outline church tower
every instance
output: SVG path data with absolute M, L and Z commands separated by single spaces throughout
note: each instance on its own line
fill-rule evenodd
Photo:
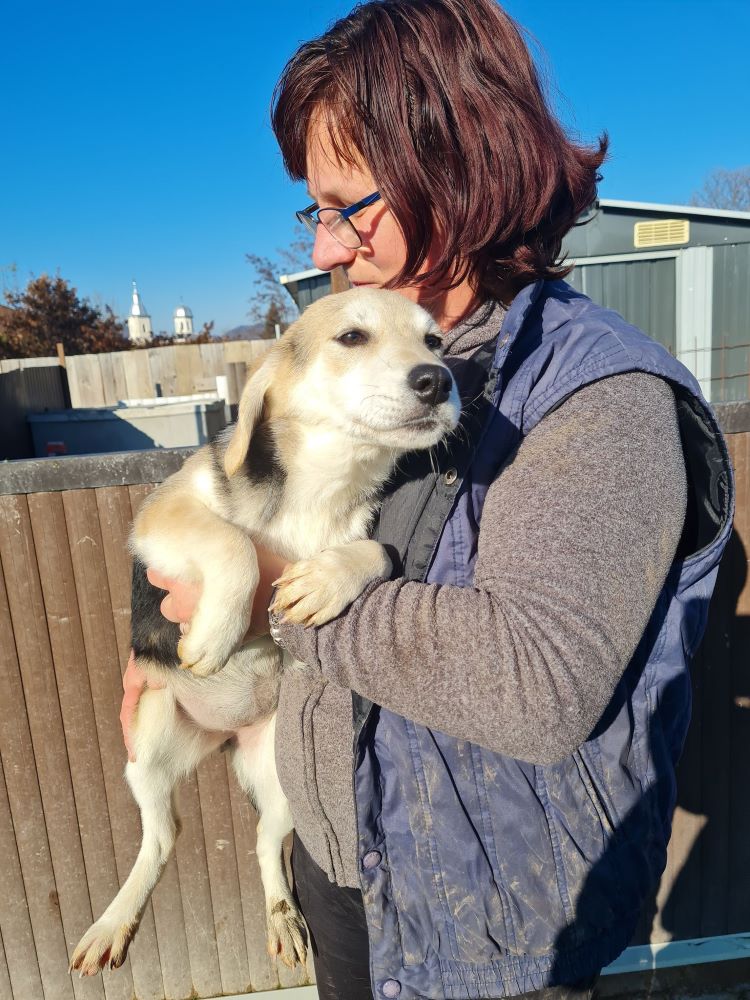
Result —
M 180 304 L 174 311 L 173 318 L 175 338 L 183 338 L 193 336 L 193 315 L 189 307 Z
M 127 321 L 129 338 L 133 341 L 146 341 L 152 339 L 152 332 L 151 319 L 143 304 L 135 282 L 133 280 L 132 303 L 130 313 Z

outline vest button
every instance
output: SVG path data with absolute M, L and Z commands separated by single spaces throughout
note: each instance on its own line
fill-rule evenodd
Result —
M 444 483 L 449 486 L 453 485 L 456 481 L 458 477 L 458 471 L 454 468 L 450 468 L 444 475 Z
M 362 860 L 362 862 L 364 869 L 372 869 L 378 866 L 383 858 L 379 851 L 374 850 L 365 854 Z
M 389 979 L 384 981 L 381 987 L 382 994 L 389 1000 L 394 1000 L 401 994 L 401 985 L 397 980 Z

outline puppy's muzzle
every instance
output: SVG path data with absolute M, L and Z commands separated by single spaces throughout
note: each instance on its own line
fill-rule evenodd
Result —
M 422 364 L 414 367 L 407 376 L 408 385 L 415 393 L 420 402 L 430 406 L 435 406 L 444 402 L 449 398 L 452 386 L 452 376 L 446 368 L 438 365 Z

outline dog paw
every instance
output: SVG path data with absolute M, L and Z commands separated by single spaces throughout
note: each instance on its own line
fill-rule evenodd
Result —
M 119 968 L 125 960 L 129 945 L 133 938 L 138 926 L 137 922 L 125 923 L 102 919 L 90 927 L 77 946 L 70 960 L 69 972 L 78 971 L 80 976 L 93 976 L 105 968 L 114 969 Z
M 284 964 L 291 968 L 298 964 L 304 967 L 307 954 L 307 931 L 301 914 L 293 903 L 284 899 L 273 902 L 269 907 L 267 915 L 268 937 L 268 953 L 273 958 L 279 957 Z
M 178 643 L 177 652 L 181 667 L 200 677 L 208 677 L 222 669 L 231 655 L 231 650 L 225 657 L 223 651 L 207 648 L 205 644 L 194 640 L 190 642 L 190 633 L 182 636 Z
M 254 586 L 246 588 L 238 587 L 228 591 L 221 588 L 216 580 L 206 580 L 204 593 L 188 628 L 184 631 L 179 641 L 177 650 L 181 665 L 198 677 L 207 677 L 221 670 L 242 643 L 249 624 Z
M 277 590 L 272 610 L 282 614 L 285 620 L 295 624 L 322 625 L 336 617 L 357 598 L 368 584 L 378 579 L 386 579 L 392 570 L 390 560 L 382 546 L 375 542 L 367 540 L 329 548 L 310 559 L 300 561 L 290 566 L 275 583 Z

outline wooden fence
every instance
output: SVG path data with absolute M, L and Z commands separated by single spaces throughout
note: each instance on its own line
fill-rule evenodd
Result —
M 91 407 L 111 405 L 122 399 L 151 398 L 158 395 L 169 397 L 215 389 L 216 376 L 230 375 L 230 403 L 236 403 L 243 384 L 232 377 L 233 370 L 227 366 L 250 363 L 268 348 L 269 341 L 230 341 L 196 345 L 174 345 L 103 354 L 68 356 L 66 365 L 72 407 Z
M 140 837 L 138 815 L 122 776 L 125 759 L 118 723 L 122 671 L 129 645 L 129 564 L 124 545 L 131 517 L 156 480 L 174 470 L 183 457 L 166 451 L 20 463 L 0 480 L 0 793 L 0 1000 L 157 1000 L 234 994 L 303 983 L 302 975 L 276 968 L 265 955 L 262 897 L 254 851 L 255 815 L 237 788 L 224 755 L 215 753 L 181 789 L 182 835 L 123 969 L 90 981 L 67 976 L 67 957 L 88 924 L 105 908 L 129 872 Z M 750 595 L 747 554 L 750 547 L 750 404 L 721 409 L 737 474 L 739 504 L 734 535 L 720 573 L 706 638 L 694 666 L 695 712 L 679 777 L 679 801 L 667 867 L 653 910 L 645 916 L 640 939 L 664 940 L 750 930 L 750 812 L 746 785 L 750 755 Z
M 56 357 L 13 360 L 0 360 L 0 419 L 3 432 L 0 458 L 20 458 L 33 456 L 32 442 L 26 419 L 29 413 L 73 407 L 98 407 L 115 405 L 119 400 L 178 396 L 216 390 L 216 376 L 227 377 L 227 404 L 237 404 L 245 379 L 246 367 L 268 348 L 270 341 L 233 341 L 194 345 L 173 345 L 109 353 L 67 356 L 64 369 Z

